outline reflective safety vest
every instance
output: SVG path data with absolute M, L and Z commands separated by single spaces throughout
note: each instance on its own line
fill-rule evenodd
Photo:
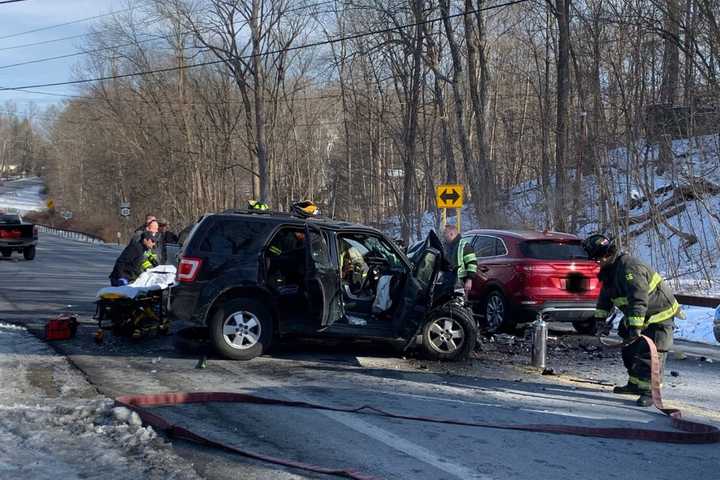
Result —
M 603 283 L 595 314 L 595 318 L 606 318 L 614 305 L 623 312 L 628 327 L 644 329 L 650 324 L 663 322 L 681 314 L 679 304 L 661 276 L 651 268 L 635 258 L 623 253 L 610 265 L 606 266 L 601 272 L 600 279 Z
M 141 269 L 143 272 L 152 268 L 158 265 L 158 258 L 156 254 L 151 250 L 146 250 L 143 255 L 143 259 L 141 263 Z
M 473 278 L 477 272 L 477 257 L 474 251 L 469 245 L 466 239 L 462 238 L 457 242 L 456 252 L 453 252 L 455 255 L 454 261 L 457 268 L 457 275 L 458 279 Z

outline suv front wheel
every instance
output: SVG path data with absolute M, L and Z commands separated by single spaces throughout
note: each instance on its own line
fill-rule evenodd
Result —
M 422 332 L 422 345 L 425 352 L 431 359 L 444 360 L 459 360 L 467 358 L 474 349 L 477 335 L 474 319 L 467 309 L 457 304 L 448 304 L 435 309 L 429 313 L 427 321 Z
M 241 298 L 225 302 L 218 308 L 209 323 L 209 330 L 211 342 L 217 352 L 225 358 L 236 360 L 249 360 L 261 355 L 269 349 L 273 336 L 273 325 L 270 312 L 260 303 L 251 299 Z

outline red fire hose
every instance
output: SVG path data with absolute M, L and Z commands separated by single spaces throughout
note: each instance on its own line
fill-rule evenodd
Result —
M 680 409 L 665 408 L 662 402 L 660 386 L 660 368 L 656 346 L 647 336 L 641 337 L 649 346 L 651 354 L 651 390 L 654 406 L 670 418 L 672 427 L 679 431 L 632 428 L 612 428 L 569 426 L 553 424 L 515 424 L 469 421 L 397 414 L 368 405 L 356 407 L 337 407 L 306 402 L 275 399 L 241 393 L 221 392 L 169 393 L 123 396 L 116 399 L 117 405 L 126 407 L 138 413 L 144 423 L 173 437 L 238 453 L 247 457 L 287 467 L 318 473 L 338 476 L 355 480 L 376 480 L 376 478 L 351 469 L 322 467 L 280 458 L 246 450 L 207 438 L 188 429 L 171 423 L 146 408 L 154 406 L 167 406 L 196 403 L 224 402 L 282 406 L 349 413 L 377 415 L 390 418 L 424 422 L 507 430 L 576 435 L 580 436 L 650 441 L 667 443 L 704 444 L 720 442 L 720 429 L 714 426 L 683 419 Z

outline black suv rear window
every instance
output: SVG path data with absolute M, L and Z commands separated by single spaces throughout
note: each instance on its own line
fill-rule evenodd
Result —
M 266 239 L 267 233 L 272 227 L 266 223 L 262 222 L 230 220 L 217 220 L 210 228 L 202 242 L 199 248 L 202 251 L 220 255 L 237 255 L 253 250 L 258 251 Z
M 21 224 L 21 222 L 19 216 L 15 214 L 0 214 L 0 224 L 12 224 L 16 225 Z
M 550 240 L 540 240 L 538 241 L 525 241 L 520 244 L 520 249 L 524 256 L 529 258 L 545 260 L 563 260 L 588 259 L 587 253 L 579 242 L 561 242 Z

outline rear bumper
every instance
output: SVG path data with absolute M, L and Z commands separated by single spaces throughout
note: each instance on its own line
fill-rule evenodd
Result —
M 191 286 L 180 284 L 170 288 L 167 309 L 168 318 L 172 321 L 178 321 L 189 322 L 204 325 L 204 310 L 198 311 L 198 302 L 201 292 Z
M 37 243 L 37 239 L 22 239 L 18 240 L 0 240 L 0 249 L 10 249 L 19 251 L 27 247 L 36 246 L 38 242 Z
M 594 317 L 596 302 L 578 302 L 548 301 L 542 303 L 530 305 L 526 304 L 521 304 L 517 307 L 523 312 L 526 321 L 532 321 L 536 319 L 538 313 L 542 312 L 545 320 L 550 321 L 563 322 L 588 321 Z

